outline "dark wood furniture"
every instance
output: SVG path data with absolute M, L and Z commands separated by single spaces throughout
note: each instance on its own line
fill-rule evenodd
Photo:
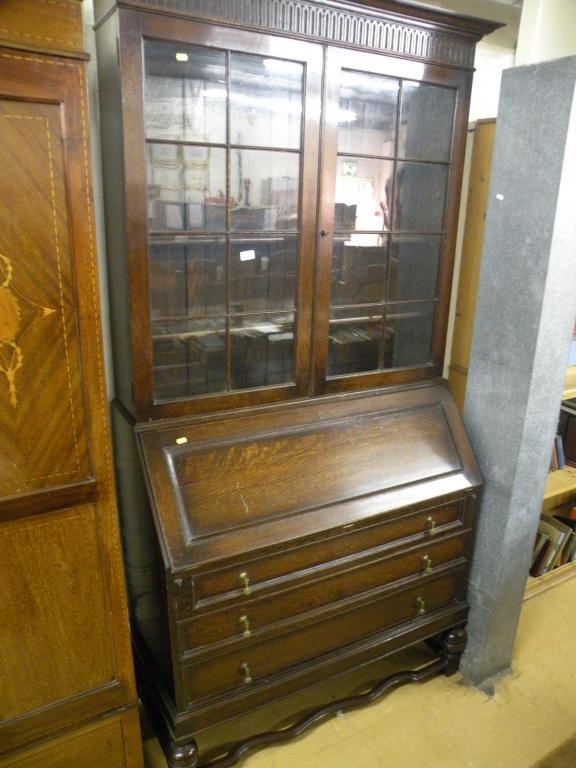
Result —
M 479 475 L 459 418 L 441 376 L 465 135 L 475 42 L 495 25 L 391 2 L 174 0 L 102 0 L 96 3 L 110 268 L 118 399 L 115 416 L 126 552 L 142 694 L 157 718 L 172 766 L 232 765 L 249 747 L 293 735 L 333 710 L 327 703 L 285 731 L 246 739 L 223 755 L 197 746 L 196 737 L 215 725 L 286 697 L 289 693 L 428 639 L 440 654 L 424 672 L 400 676 L 346 704 L 357 705 L 406 680 L 454 669 L 465 642 L 467 576 Z
M 0 3 L 0 654 L 0 766 L 65 768 L 79 764 L 96 768 L 140 768 L 142 757 L 114 483 L 107 397 L 105 393 L 96 256 L 93 225 L 85 63 L 80 1 L 74 0 L 15 2 Z

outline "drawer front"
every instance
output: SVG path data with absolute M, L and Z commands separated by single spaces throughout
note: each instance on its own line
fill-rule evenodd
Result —
M 185 665 L 182 670 L 185 698 L 189 703 L 233 689 L 253 685 L 269 676 L 376 634 L 392 626 L 422 618 L 436 609 L 464 598 L 465 589 L 464 570 L 460 569 L 449 574 L 421 583 L 416 586 L 346 611 L 300 630 L 288 633 L 265 642 L 202 663 Z
M 428 542 L 398 554 L 372 560 L 363 563 L 284 591 L 245 602 L 237 600 L 243 604 L 204 614 L 179 623 L 180 648 L 185 653 L 201 649 L 206 646 L 234 641 L 243 642 L 252 642 L 264 628 L 316 609 L 336 603 L 358 594 L 381 588 L 411 577 L 433 576 L 435 569 L 465 557 L 468 549 L 469 534 L 458 534 L 446 539 Z
M 305 570 L 331 567 L 335 560 L 352 557 L 368 550 L 429 538 L 437 532 L 444 532 L 453 527 L 462 526 L 466 508 L 465 501 L 457 501 L 450 504 L 405 515 L 356 530 L 350 530 L 332 538 L 309 544 L 240 565 L 199 576 L 194 581 L 195 598 L 198 607 L 208 606 L 217 602 L 257 593 L 262 590 L 275 587 L 274 580 L 282 578 L 298 578 Z

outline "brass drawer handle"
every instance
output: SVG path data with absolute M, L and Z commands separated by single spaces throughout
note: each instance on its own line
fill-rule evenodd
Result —
M 422 615 L 426 613 L 426 604 L 424 599 L 420 596 L 419 595 L 416 599 L 416 604 L 418 611 L 418 615 Z
M 239 622 L 243 627 L 243 637 L 247 638 L 251 637 L 252 633 L 251 631 L 249 619 L 247 615 L 243 615 L 239 617 Z
M 432 561 L 430 556 L 425 554 L 422 558 L 422 563 L 423 569 L 425 574 L 428 574 L 432 572 Z
M 244 683 L 247 684 L 251 684 L 252 682 L 252 678 L 250 669 L 248 663 L 245 662 L 241 664 L 240 668 L 242 673 L 244 677 Z
M 250 579 L 248 573 L 244 571 L 240 573 L 239 577 L 241 582 L 243 586 L 243 593 L 246 595 L 250 595 L 251 593 Z
M 426 523 L 427 531 L 431 536 L 436 534 L 437 532 L 436 523 L 432 516 L 428 516 L 426 520 Z

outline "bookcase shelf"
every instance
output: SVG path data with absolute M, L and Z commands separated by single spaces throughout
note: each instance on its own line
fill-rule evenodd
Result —
M 553 509 L 569 502 L 576 494 L 576 468 L 568 467 L 551 472 L 548 475 L 543 501 L 542 511 L 547 512 Z
M 529 576 L 526 586 L 524 600 L 527 600 L 558 585 L 563 582 L 576 576 L 576 561 L 574 561 L 558 567 L 546 574 L 536 577 Z

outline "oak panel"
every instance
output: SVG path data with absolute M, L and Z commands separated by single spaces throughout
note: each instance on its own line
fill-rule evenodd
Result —
M 72 260 L 60 106 L 2 99 L 0 105 L 0 315 L 0 495 L 14 495 L 39 489 L 76 483 L 89 478 L 91 473 L 89 461 L 75 310 Z
M 376 413 L 362 423 L 354 418 L 325 424 L 308 431 L 301 431 L 183 453 L 174 457 L 173 464 L 187 518 L 195 538 L 240 526 L 250 525 L 260 520 L 332 503 L 348 498 L 377 492 L 391 487 L 434 477 L 459 469 L 461 465 L 453 441 L 438 407 L 426 407 L 398 413 Z
M 0 603 L 3 607 L 0 617 L 0 668 L 9 672 L 4 681 L 0 707 L 0 720 L 9 719 L 101 687 L 115 679 L 114 652 L 96 526 L 95 509 L 91 504 L 61 513 L 52 513 L 43 517 L 4 523 L 0 529 Z

